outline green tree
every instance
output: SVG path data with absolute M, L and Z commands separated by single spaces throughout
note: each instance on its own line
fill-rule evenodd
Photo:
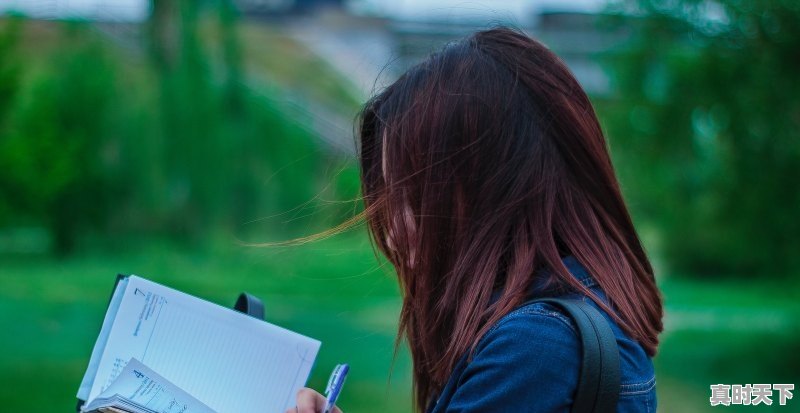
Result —
M 318 141 L 300 119 L 289 117 L 270 87 L 256 90 L 248 86 L 238 35 L 237 14 L 231 1 L 154 0 L 142 54 L 87 22 L 38 22 L 24 31 L 4 20 L 0 36 L 0 168 L 0 228 L 28 225 L 49 227 L 59 253 L 69 253 L 84 236 L 127 239 L 129 235 L 170 236 L 175 240 L 204 242 L 219 234 L 243 236 L 272 231 L 282 238 L 309 233 L 308 223 L 331 222 L 331 214 L 312 214 L 321 203 L 319 195 L 336 197 L 325 169 L 342 159 L 325 155 Z M 64 33 L 42 50 L 20 52 L 16 38 L 22 33 L 20 45 L 55 28 Z M 267 216 L 278 216 L 267 225 L 253 226 L 245 223 Z
M 620 93 L 619 99 L 605 108 L 606 124 L 619 169 L 638 218 L 656 223 L 662 234 L 662 250 L 675 271 L 695 273 L 756 275 L 797 274 L 800 270 L 800 219 L 800 191 L 796 180 L 800 166 L 800 82 L 796 81 L 800 68 L 800 3 L 786 0 L 655 1 L 624 2 L 627 10 L 635 9 L 640 18 L 626 20 L 633 33 L 627 51 L 611 55 L 612 71 Z
M 72 250 L 77 236 L 81 230 L 104 223 L 115 191 L 113 166 L 115 141 L 112 132 L 114 99 L 116 95 L 113 65 L 99 44 L 90 40 L 87 28 L 81 24 L 69 24 L 64 32 L 66 48 L 49 61 L 50 70 L 43 72 L 34 78 L 25 94 L 19 97 L 9 115 L 7 127 L 0 140 L 0 163 L 4 169 L 2 185 L 6 200 L 13 206 L 17 217 L 43 223 L 51 228 L 57 253 L 66 253 Z
M 150 62 L 159 80 L 159 103 L 165 192 L 172 195 L 168 208 L 170 232 L 188 239 L 204 239 L 209 229 L 237 227 L 257 217 L 290 211 L 312 199 L 325 183 L 315 179 L 314 174 L 326 166 L 314 137 L 294 121 L 264 93 L 257 93 L 247 88 L 237 30 L 237 13 L 231 0 L 213 1 L 216 31 L 210 30 L 201 5 L 193 0 L 153 0 L 153 12 L 149 25 Z M 219 53 L 214 55 L 212 43 L 216 43 Z
M 20 86 L 20 67 L 17 46 L 24 21 L 19 18 L 10 18 L 5 21 L 0 32 L 0 145 L 2 145 L 8 130 L 8 118 L 17 99 Z M 12 184 L 7 174 L 0 174 L 0 225 L 11 220 L 14 214 L 13 197 L 11 190 Z M 0 155 L 0 169 L 4 166 Z

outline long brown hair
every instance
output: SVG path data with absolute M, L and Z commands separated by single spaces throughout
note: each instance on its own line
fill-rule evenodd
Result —
M 494 322 L 522 303 L 538 269 L 549 268 L 556 279 L 584 292 L 612 313 L 624 330 L 637 340 L 650 355 L 655 354 L 662 325 L 662 304 L 650 264 L 624 204 L 602 131 L 588 97 L 562 61 L 542 44 L 520 32 L 505 27 L 478 32 L 446 47 L 412 68 L 365 105 L 360 118 L 360 160 L 366 217 L 373 241 L 395 267 L 403 295 L 398 340 L 406 339 L 412 353 L 415 405 L 421 411 L 441 388 L 459 359 L 472 350 Z M 560 259 L 571 254 L 594 276 L 609 300 L 607 306 L 571 276 Z

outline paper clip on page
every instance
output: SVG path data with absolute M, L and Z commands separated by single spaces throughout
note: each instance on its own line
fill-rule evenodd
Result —
M 327 401 L 324 413 L 331 413 L 343 386 L 347 374 L 349 370 L 348 364 L 338 364 L 334 369 L 329 379 L 325 392 Z

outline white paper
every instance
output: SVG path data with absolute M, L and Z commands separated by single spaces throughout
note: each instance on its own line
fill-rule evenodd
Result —
M 91 404 L 94 404 L 101 400 L 108 400 L 109 404 L 103 403 L 105 407 L 118 405 L 122 406 L 131 404 L 139 410 L 163 413 L 215 413 L 213 410 L 156 373 L 135 359 L 131 359 L 114 382 Z M 85 410 L 89 411 L 95 409 L 99 406 L 88 405 Z
M 282 412 L 293 405 L 296 392 L 305 384 L 320 346 L 320 342 L 268 323 L 135 276 L 130 276 L 116 313 L 87 401 L 90 402 L 104 391 L 123 370 L 129 359 L 135 358 L 219 413 Z
M 122 278 L 118 282 L 110 300 L 106 314 L 97 340 L 94 346 L 86 373 L 83 378 L 77 394 L 77 398 L 85 401 L 88 400 L 94 380 L 96 376 L 99 363 L 109 335 L 126 287 L 129 278 Z

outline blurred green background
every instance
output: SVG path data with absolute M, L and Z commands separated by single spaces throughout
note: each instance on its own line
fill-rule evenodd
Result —
M 540 1 L 455 3 L 425 2 L 325 1 L 142 0 L 65 2 L 29 0 L 0 5 L 0 247 L 0 410 L 29 411 L 33 406 L 70 412 L 117 273 L 134 273 L 227 306 L 243 289 L 264 299 L 268 320 L 324 342 L 309 385 L 320 389 L 334 363 L 348 361 L 353 369 L 340 403 L 346 412 L 410 412 L 410 367 L 405 348 L 393 352 L 400 298 L 392 270 L 373 253 L 363 227 L 319 242 L 290 247 L 252 247 L 248 243 L 280 241 L 324 231 L 360 210 L 352 121 L 361 102 L 435 47 L 493 22 L 526 28 L 561 55 L 591 95 L 608 138 L 626 199 L 657 270 L 667 309 L 660 353 L 656 358 L 660 412 L 709 412 L 709 384 L 798 383 L 800 376 L 800 186 L 800 3 L 788 0 L 631 2 L 572 1 L 557 6 Z M 786 407 L 728 407 L 732 411 L 800 411 L 800 401 L 791 399 Z

